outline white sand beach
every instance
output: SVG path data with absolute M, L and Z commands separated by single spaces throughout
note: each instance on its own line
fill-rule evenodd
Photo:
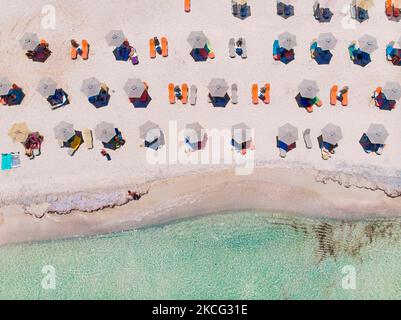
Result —
M 385 45 L 401 36 L 399 23 L 387 20 L 383 1 L 376 1 L 376 6 L 369 10 L 370 20 L 351 27 L 342 9 L 351 1 L 335 0 L 332 23 L 320 24 L 313 18 L 312 7 L 314 0 L 296 0 L 295 16 L 285 20 L 275 14 L 275 1 L 250 0 L 252 16 L 243 21 L 232 16 L 229 0 L 192 0 L 192 13 L 184 13 L 182 0 L 49 1 L 36 0 L 27 6 L 26 1 L 18 0 L 8 4 L 2 17 L 0 74 L 22 87 L 26 95 L 22 105 L 12 107 L 0 106 L 0 153 L 21 151 L 22 167 L 13 170 L 0 172 L 0 245 L 15 242 L 52 239 L 111 232 L 161 223 L 180 218 L 220 211 L 250 209 L 351 219 L 400 215 L 401 128 L 398 123 L 399 109 L 383 111 L 371 105 L 370 98 L 375 88 L 389 81 L 401 81 L 400 68 L 389 64 L 385 58 Z M 250 176 L 236 176 L 232 166 L 220 164 L 189 165 L 180 163 L 176 164 L 153 165 L 148 162 L 145 148 L 141 149 L 138 128 L 148 120 L 158 123 L 170 141 L 169 122 L 176 121 L 180 131 L 189 123 L 197 121 L 207 129 L 230 129 L 235 123 L 244 122 L 255 131 L 255 171 Z M 102 121 L 112 122 L 121 130 L 127 143 L 121 150 L 110 152 L 113 161 L 107 162 L 101 155 L 102 144 L 96 140 L 94 150 L 86 150 L 85 145 L 71 158 L 54 138 L 53 128 L 61 121 L 72 122 L 77 130 L 92 129 Z M 32 131 L 38 131 L 45 136 L 41 156 L 32 161 L 24 156 L 21 144 L 14 144 L 8 136 L 8 130 L 15 122 L 26 122 Z M 314 147 L 309 151 L 300 140 L 296 149 L 289 153 L 286 159 L 279 158 L 276 140 L 278 128 L 288 122 L 302 130 L 311 128 Z M 207 86 L 212 78 L 225 78 L 229 84 L 237 83 L 239 87 L 239 104 L 214 109 L 207 101 Z M 105 36 L 111 29 L 121 29 L 138 51 L 140 62 L 138 66 L 115 61 L 111 48 L 106 45 Z M 49 42 L 53 54 L 45 64 L 35 63 L 27 59 L 18 42 L 25 32 L 34 32 Z M 339 39 L 331 65 L 319 66 L 310 58 L 309 43 L 322 32 L 331 32 Z M 379 49 L 372 54 L 372 62 L 364 68 L 351 64 L 347 49 L 350 42 L 365 34 L 369 34 L 377 38 Z M 70 96 L 72 104 L 52 112 L 45 99 L 36 92 L 37 83 L 44 77 L 52 77 Z M 384 124 L 390 135 L 381 156 L 365 154 L 358 141 L 371 123 Z M 93 76 L 108 84 L 111 90 L 110 106 L 100 109 L 94 108 L 80 90 L 82 81 Z M 317 80 L 324 105 L 310 114 L 298 107 L 294 98 L 303 79 Z M 344 137 L 332 159 L 323 162 L 316 139 L 328 122 L 341 126 Z M 272 43 L 285 30 L 297 34 L 296 60 L 287 65 L 272 60 Z M 210 40 L 217 58 L 196 64 L 189 54 L 191 48 L 186 40 L 190 31 L 203 30 Z M 133 109 L 123 88 L 128 78 L 139 78 L 147 82 L 152 100 L 147 109 Z M 197 106 L 169 105 L 167 86 L 169 82 L 195 84 L 198 88 Z M 148 40 L 155 35 L 169 39 L 169 58 L 150 60 Z M 349 107 L 329 106 L 329 92 L 333 84 L 350 86 Z M 251 84 L 271 83 L 271 104 L 254 106 L 251 101 Z M 91 46 L 90 59 L 86 61 L 70 59 L 70 39 L 88 39 Z M 248 59 L 230 59 L 228 55 L 228 39 L 242 37 L 247 40 Z M 56 9 L 56 29 L 46 31 L 41 25 L 43 7 L 50 4 Z M 127 203 L 126 190 L 145 190 L 151 190 L 141 201 Z M 47 212 L 42 219 L 32 217 L 27 212 L 40 216 Z

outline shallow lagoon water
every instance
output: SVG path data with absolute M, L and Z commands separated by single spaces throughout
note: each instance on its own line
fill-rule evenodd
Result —
M 254 212 L 216 214 L 191 220 L 181 221 L 166 225 L 102 236 L 8 246 L 0 248 L 0 299 L 370 299 L 401 298 L 401 220 L 391 220 L 348 222 L 310 219 Z M 44 276 L 42 270 L 44 266 L 53 266 L 55 273 L 55 289 L 43 289 L 41 284 Z M 343 289 L 344 268 L 356 271 L 356 289 Z

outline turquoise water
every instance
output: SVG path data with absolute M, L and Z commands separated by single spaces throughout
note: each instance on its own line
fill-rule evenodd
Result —
M 278 215 L 247 212 L 214 215 L 146 229 L 89 238 L 7 246 L 0 249 L 0 299 L 212 299 L 336 299 L 401 298 L 401 225 L 399 221 L 336 222 L 285 217 Z M 356 290 L 342 288 L 343 267 L 352 265 L 356 272 Z M 56 289 L 43 289 L 41 283 L 44 276 L 42 269 L 46 265 L 54 266 Z

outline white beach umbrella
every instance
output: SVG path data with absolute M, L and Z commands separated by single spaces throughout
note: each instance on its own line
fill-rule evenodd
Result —
M 43 97 L 48 97 L 54 94 L 57 88 L 57 84 L 53 79 L 49 78 L 43 78 L 45 79 L 41 79 L 38 85 L 37 90 Z
M 322 135 L 323 141 L 328 143 L 332 145 L 336 145 L 343 137 L 341 128 L 331 123 L 327 124 L 322 130 Z
M 190 44 L 193 49 L 200 49 L 205 47 L 207 43 L 208 39 L 204 33 L 203 31 L 192 31 L 187 39 L 188 43 Z
M 332 33 L 321 33 L 318 38 L 317 43 L 320 48 L 324 50 L 330 50 L 334 49 L 338 41 Z
M 203 141 L 206 133 L 205 129 L 197 122 L 195 122 L 187 125 L 184 133 L 185 137 L 188 141 L 190 144 L 194 144 L 199 143 Z
M 63 142 L 66 142 L 75 136 L 76 132 L 75 132 L 73 124 L 62 121 L 54 128 L 55 138 Z
M 381 124 L 371 124 L 366 133 L 367 136 L 372 144 L 385 144 L 386 141 L 389 135 L 389 134 L 385 127 Z
M 38 37 L 36 33 L 25 33 L 21 39 L 19 41 L 22 48 L 22 49 L 27 50 L 33 50 L 38 46 L 40 42 Z
M 146 87 L 143 81 L 139 79 L 129 79 L 126 83 L 124 87 L 124 89 L 127 94 L 130 98 L 140 98 L 143 94 L 146 89 Z
M 279 128 L 279 132 L 278 139 L 288 145 L 291 145 L 297 141 L 298 141 L 299 137 L 299 132 L 297 128 L 292 125 L 288 123 L 283 126 Z
M 81 91 L 88 97 L 90 97 L 98 95 L 101 89 L 101 84 L 96 78 L 92 77 L 83 81 L 81 88 Z
M 96 139 L 97 139 L 102 142 L 107 143 L 111 141 L 116 135 L 116 133 L 114 124 L 105 122 L 101 122 L 101 123 L 97 125 L 95 129 L 95 133 Z
M 399 100 L 401 97 L 401 85 L 397 82 L 387 82 L 384 86 L 382 90 L 383 94 L 385 95 L 388 100 Z
M 363 36 L 358 40 L 360 49 L 365 52 L 370 54 L 371 53 L 372 53 L 378 49 L 378 46 L 377 39 L 374 37 L 366 34 Z
M 244 123 L 243 122 L 238 124 L 237 124 L 232 127 L 232 137 L 235 142 L 239 144 L 243 144 L 252 141 L 252 132 L 251 128 Z
M 278 36 L 278 39 L 280 47 L 282 47 L 288 50 L 290 50 L 296 46 L 297 46 L 297 42 L 296 37 L 294 34 L 288 32 L 284 32 Z
M 212 97 L 225 97 L 229 88 L 229 86 L 227 82 L 223 79 L 217 78 L 213 78 L 215 79 L 212 79 L 208 86 L 208 88 Z
M 6 77 L 0 77 L 0 95 L 7 95 L 12 86 L 12 84 L 8 78 Z
M 309 80 L 305 80 L 307 79 L 303 80 L 299 86 L 300 95 L 305 98 L 309 98 L 311 99 L 315 97 L 320 90 L 316 82 L 317 81 Z
M 126 38 L 122 30 L 112 30 L 105 36 L 108 45 L 110 46 L 117 47 L 121 45 L 125 40 Z

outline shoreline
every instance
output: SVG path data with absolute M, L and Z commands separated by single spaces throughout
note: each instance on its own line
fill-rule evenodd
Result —
M 365 218 L 388 218 L 401 216 L 401 200 L 399 188 L 381 183 L 375 182 L 371 179 L 334 171 L 321 171 L 312 169 L 264 167 L 255 169 L 254 174 L 247 176 L 236 176 L 233 169 L 199 173 L 172 177 L 143 185 L 142 188 L 150 187 L 150 193 L 138 201 L 129 201 L 123 188 L 108 193 L 104 190 L 100 193 L 83 192 L 61 198 L 56 194 L 52 203 L 44 202 L 26 206 L 18 204 L 0 207 L 0 246 L 13 243 L 62 239 L 107 234 L 169 223 L 179 220 L 204 216 L 209 214 L 236 211 L 259 211 L 313 218 L 326 218 L 342 220 L 357 220 Z M 67 204 L 71 206 L 81 206 L 82 210 L 72 209 L 65 212 L 56 209 L 65 209 Z

